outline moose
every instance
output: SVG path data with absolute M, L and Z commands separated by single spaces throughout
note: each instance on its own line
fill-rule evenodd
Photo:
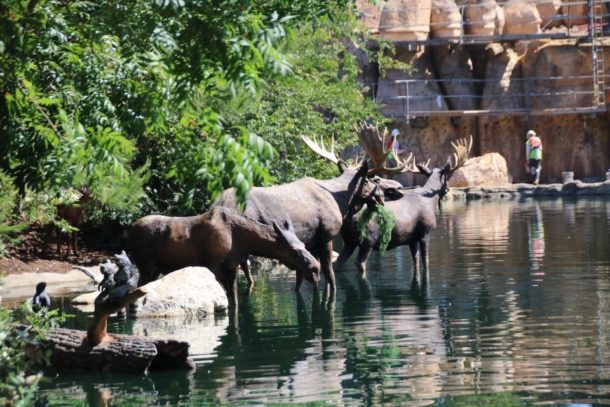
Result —
M 326 283 L 332 294 L 336 290 L 334 273 L 332 267 L 332 239 L 339 234 L 344 219 L 349 217 L 365 205 L 383 205 L 384 198 L 379 184 L 367 179 L 368 165 L 365 161 L 357 170 L 347 170 L 347 164 L 341 163 L 344 170 L 340 176 L 329 180 L 320 180 L 312 178 L 303 178 L 287 184 L 267 187 L 255 187 L 248 193 L 244 215 L 268 225 L 286 218 L 291 220 L 297 236 L 305 245 L 315 258 L 319 260 L 321 269 L 326 279 Z M 237 208 L 236 191 L 232 188 L 223 192 L 215 206 Z M 296 291 L 300 288 L 304 275 L 297 270 Z M 247 276 L 249 272 L 246 262 L 242 262 L 241 266 Z M 333 155 L 332 159 L 339 160 Z
M 398 190 L 402 198 L 392 201 L 387 201 L 385 205 L 397 220 L 388 245 L 388 250 L 403 245 L 409 245 L 413 260 L 415 271 L 413 277 L 414 281 L 419 278 L 419 262 L 418 253 L 421 254 L 425 276 L 427 278 L 429 233 L 436 225 L 435 207 L 440 206 L 441 201 L 448 191 L 448 182 L 453 173 L 465 164 L 472 147 L 472 136 L 469 141 L 463 139 L 451 144 L 455 151 L 442 168 L 428 169 L 427 163 L 414 165 L 411 155 L 403 168 L 411 172 L 424 174 L 428 177 L 427 182 L 421 187 L 413 189 L 404 189 Z M 357 225 L 358 214 L 354 214 L 351 218 L 347 219 L 341 231 L 344 247 L 337 260 L 336 267 L 338 271 L 355 249 L 359 248 L 356 264 L 360 273 L 364 275 L 366 271 L 366 262 L 372 249 L 379 250 L 379 227 L 375 218 L 368 224 L 365 239 L 360 243 Z
M 130 250 L 135 263 L 140 271 L 139 286 L 155 280 L 160 275 L 188 266 L 204 266 L 209 268 L 226 290 L 230 301 L 237 303 L 236 282 L 238 264 L 244 262 L 250 254 L 279 260 L 288 267 L 296 270 L 298 275 L 315 285 L 319 278 L 320 263 L 306 250 L 305 244 L 299 240 L 289 219 L 284 220 L 284 228 L 280 227 L 277 222 L 272 221 L 270 227 L 240 214 L 229 208 L 215 207 L 202 215 L 187 217 L 172 217 L 157 215 L 150 215 L 139 219 L 133 224 L 129 233 Z
M 78 228 L 84 221 L 85 217 L 84 213 L 86 204 L 90 202 L 92 198 L 92 194 L 90 188 L 84 187 L 77 190 L 80 195 L 76 202 L 69 204 L 56 204 L 57 219 L 66 221 L 74 230 L 65 233 L 61 231 L 59 227 L 55 227 L 55 231 L 57 248 L 57 256 L 61 255 L 61 248 L 64 237 L 67 233 L 67 246 L 66 257 L 70 256 L 70 251 L 72 250 L 75 256 L 78 256 L 77 242 L 78 238 L 77 234 Z

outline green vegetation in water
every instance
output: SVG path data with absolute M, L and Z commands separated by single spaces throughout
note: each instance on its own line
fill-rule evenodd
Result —
M 375 217 L 379 228 L 379 249 L 382 254 L 386 250 L 391 239 L 391 235 L 396 222 L 394 215 L 384 206 L 378 205 L 372 210 L 367 206 L 361 211 L 356 223 L 360 243 L 365 241 L 369 224 Z

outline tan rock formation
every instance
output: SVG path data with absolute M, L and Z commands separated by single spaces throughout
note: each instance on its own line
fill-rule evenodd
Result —
M 495 31 L 495 35 L 501 35 L 504 33 L 505 19 L 505 15 L 503 7 L 499 5 L 497 5 L 496 10 L 496 21 L 495 19 L 496 26 Z
M 485 75 L 486 81 L 480 108 L 483 110 L 521 110 L 523 107 L 523 101 L 520 77 L 520 70 L 518 69 L 519 55 L 512 49 L 502 49 L 498 43 L 495 47 L 488 47 L 488 57 Z
M 380 20 L 381 12 L 381 6 L 367 0 L 358 0 L 357 3 L 358 18 L 361 23 L 373 33 L 377 33 L 379 29 Z
M 485 186 L 498 186 L 510 183 L 506 161 L 502 155 L 495 153 L 489 153 L 468 160 L 465 166 L 455 171 L 449 182 L 449 187 Z
M 436 38 L 459 38 L 462 33 L 462 17 L 458 7 L 454 0 L 433 0 L 430 22 L 431 35 Z
M 427 59 L 424 51 L 408 51 L 399 49 L 397 59 L 412 66 L 412 70 L 389 69 L 385 72 L 385 76 L 379 78 L 377 93 L 377 101 L 381 106 L 380 110 L 385 116 L 394 117 L 404 117 L 415 112 L 428 112 L 438 110 L 448 110 L 447 106 L 435 80 L 429 68 Z M 395 83 L 402 80 L 406 82 Z
M 542 21 L 538 9 L 534 3 L 525 3 L 521 0 L 512 0 L 503 5 L 505 18 L 504 35 L 534 34 L 538 34 L 541 32 L 540 25 Z
M 431 0 L 387 0 L 383 7 L 380 18 L 379 33 L 382 38 L 392 41 L 404 41 L 427 40 L 430 30 Z
M 531 78 L 524 82 L 526 94 L 530 94 L 529 100 L 530 106 L 534 109 L 589 107 L 593 105 L 593 91 L 592 70 L 590 48 L 586 46 L 576 47 L 569 43 L 560 41 L 530 45 L 522 60 L 523 72 L 523 78 Z
M 442 86 L 441 90 L 444 92 L 444 100 L 450 110 L 471 110 L 476 109 L 477 105 L 474 82 L 470 80 L 472 77 L 472 64 L 468 52 L 462 48 L 456 48 L 449 46 L 436 46 L 430 49 L 431 58 L 436 67 L 438 77 L 448 80 L 439 82 Z M 462 81 L 455 81 L 454 78 L 465 79 Z
M 562 0 L 545 0 L 541 1 L 538 1 L 535 3 L 539 13 L 542 20 L 541 25 L 542 30 L 559 26 L 563 24 L 560 14 L 562 4 Z
M 564 21 L 567 26 L 571 27 L 581 25 L 588 24 L 588 20 L 587 15 L 588 11 L 587 6 L 587 2 L 583 0 L 564 0 L 561 7 L 561 14 L 564 15 Z
M 496 33 L 497 5 L 495 0 L 478 0 L 468 3 L 463 7 L 464 12 L 465 32 L 467 35 L 482 36 L 491 36 Z

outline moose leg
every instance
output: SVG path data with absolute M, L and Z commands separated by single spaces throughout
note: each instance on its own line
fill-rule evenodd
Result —
M 418 241 L 414 242 L 409 245 L 413 261 L 414 266 L 413 277 L 413 281 L 417 281 L 419 277 L 419 256 L 418 258 L 419 250 L 420 246 Z
M 326 283 L 329 287 L 329 292 L 334 294 L 336 290 L 335 279 L 334 272 L 332 266 L 332 241 L 328 241 L 322 245 L 320 252 L 320 262 L 321 268 L 324 274 L 326 279 Z
M 247 281 L 247 284 L 246 295 L 250 295 L 254 282 L 253 278 L 252 277 L 248 260 L 247 259 L 240 263 L 240 266 L 243 271 Z
M 428 279 L 428 269 L 429 265 L 428 248 L 429 240 L 427 236 L 420 241 L 421 257 L 423 264 L 423 279 L 426 280 Z
M 336 271 L 339 271 L 342 267 L 343 265 L 352 254 L 356 247 L 355 245 L 348 244 L 346 243 L 343 248 L 343 249 L 340 254 L 335 263 L 335 267 Z
M 77 232 L 72 232 L 71 235 L 72 243 L 72 247 L 75 258 L 76 257 L 78 256 L 77 246 L 77 242 L 78 238 Z
M 237 294 L 236 285 L 237 271 L 237 267 L 224 267 L 223 270 L 222 283 L 227 291 L 227 295 L 229 302 L 236 306 L 237 304 Z
M 366 263 L 369 256 L 371 252 L 372 247 L 366 243 L 360 246 L 356 261 L 355 263 L 357 267 L 361 277 L 366 277 Z

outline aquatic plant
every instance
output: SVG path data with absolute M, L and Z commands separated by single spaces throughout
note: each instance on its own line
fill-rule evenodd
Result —
M 365 240 L 369 223 L 375 218 L 379 227 L 379 250 L 382 254 L 386 250 L 391 239 L 392 231 L 396 223 L 395 217 L 386 207 L 377 205 L 374 209 L 371 209 L 367 206 L 361 211 L 356 223 L 359 237 L 359 242 L 361 243 Z

